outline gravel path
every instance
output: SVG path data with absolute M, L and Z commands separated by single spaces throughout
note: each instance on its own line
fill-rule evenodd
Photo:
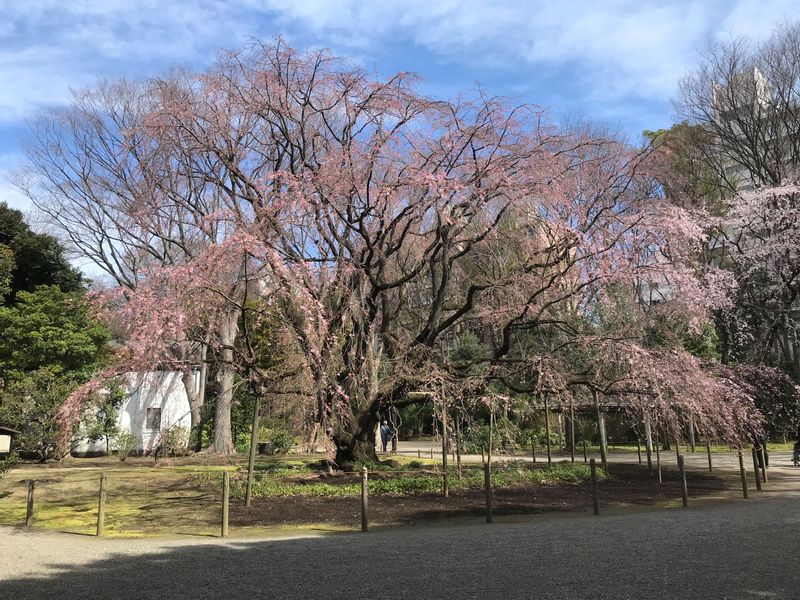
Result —
M 629 599 L 800 598 L 799 551 L 800 493 L 763 493 L 756 498 L 682 509 L 631 512 L 597 516 L 583 515 L 546 517 L 526 522 L 464 525 L 292 539 L 223 541 L 206 538 L 110 540 L 0 528 L 0 598 L 17 600 L 53 598 L 188 599 L 327 598 L 367 599 L 446 598 Z

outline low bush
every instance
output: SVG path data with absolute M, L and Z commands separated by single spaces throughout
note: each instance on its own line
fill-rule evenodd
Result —
M 18 463 L 19 457 L 15 454 L 9 454 L 4 458 L 0 460 L 0 479 Z
M 137 449 L 137 439 L 130 432 L 120 431 L 114 437 L 114 443 L 117 449 L 117 455 L 120 461 L 125 461 L 128 456 Z

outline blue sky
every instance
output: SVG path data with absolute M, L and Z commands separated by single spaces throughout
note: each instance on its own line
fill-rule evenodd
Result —
M 699 53 L 709 37 L 744 33 L 757 41 L 767 36 L 774 26 L 796 15 L 798 0 L 707 0 L 666 2 L 651 0 L 496 1 L 458 0 L 160 0 L 0 0 L 0 199 L 25 210 L 30 206 L 8 179 L 22 161 L 25 121 L 44 107 L 68 103 L 71 89 L 87 86 L 101 76 L 147 76 L 175 64 L 201 68 L 212 61 L 217 49 L 241 47 L 252 37 L 267 39 L 281 34 L 295 48 L 326 47 L 381 75 L 410 70 L 423 76 L 422 89 L 426 94 L 447 98 L 481 85 L 489 92 L 544 106 L 558 119 L 582 118 L 603 123 L 637 137 L 643 129 L 667 126 L 674 120 L 669 98 L 675 94 L 678 80 L 699 61 Z

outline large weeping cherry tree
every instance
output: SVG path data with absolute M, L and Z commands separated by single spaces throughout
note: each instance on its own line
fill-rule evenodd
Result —
M 120 211 L 161 253 L 194 234 L 176 261 L 157 259 L 144 243 L 130 244 L 123 227 L 109 244 L 127 261 L 138 261 L 135 282 L 103 296 L 128 325 L 128 345 L 118 367 L 171 360 L 169 348 L 195 340 L 201 331 L 219 361 L 261 390 L 270 376 L 260 366 L 248 333 L 276 325 L 298 359 L 304 401 L 326 434 L 328 450 L 337 464 L 376 460 L 374 435 L 381 414 L 427 395 L 412 392 L 447 389 L 479 396 L 497 381 L 541 388 L 542 364 L 572 366 L 555 358 L 567 347 L 609 348 L 614 331 L 600 333 L 592 316 L 613 290 L 626 289 L 630 299 L 638 299 L 642 282 L 668 279 L 674 295 L 684 300 L 674 305 L 701 319 L 715 295 L 689 263 L 700 233 L 687 214 L 662 201 L 644 156 L 616 140 L 589 130 L 565 130 L 552 125 L 543 112 L 527 106 L 512 107 L 480 93 L 471 101 L 439 102 L 420 96 L 405 73 L 380 81 L 323 52 L 299 54 L 278 41 L 225 55 L 207 72 L 148 81 L 146 104 L 133 125 L 118 130 L 123 155 L 136 157 L 131 180 L 146 182 L 147 192 L 135 196 L 134 207 Z M 456 338 L 468 332 L 479 336 L 486 348 L 476 369 L 448 368 Z M 154 224 L 164 213 L 175 219 L 165 232 Z M 546 347 L 554 328 L 562 340 L 557 347 Z M 736 435 L 728 421 L 718 420 L 725 434 Z M 550 378 L 568 382 L 573 374 L 563 373 Z M 74 414 L 80 394 L 64 410 Z M 718 409 L 717 399 L 708 399 L 709 412 Z M 589 325 L 576 328 L 569 314 Z

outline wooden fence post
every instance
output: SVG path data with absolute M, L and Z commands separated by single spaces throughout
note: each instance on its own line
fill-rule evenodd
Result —
M 684 455 L 679 453 L 678 458 L 678 467 L 681 475 L 682 495 L 682 501 L 684 507 L 688 507 L 688 491 L 685 468 L 684 459 Z
M 755 446 L 752 450 L 752 457 L 754 469 L 756 488 L 758 491 L 762 491 L 762 485 L 760 477 L 758 460 Z
M 101 537 L 104 535 L 105 515 L 106 491 L 106 474 L 102 473 L 100 476 L 100 483 L 98 501 L 97 523 L 96 528 L 96 533 L 97 537 Z
M 365 533 L 368 532 L 368 471 L 366 467 L 362 467 L 361 488 L 361 531 Z
M 548 465 L 548 469 L 552 467 L 552 456 L 550 434 L 550 413 L 549 408 L 548 397 L 546 393 L 544 396 L 545 418 L 546 439 L 547 461 Z
M 33 523 L 34 515 L 34 502 L 35 480 L 29 480 L 28 483 L 27 504 L 26 519 L 25 523 L 26 527 L 31 527 Z
M 229 505 L 230 483 L 230 473 L 226 469 L 223 473 L 222 511 L 221 533 L 221 537 L 228 537 L 229 531 Z
M 739 449 L 738 454 L 739 466 L 741 482 L 742 486 L 743 498 L 746 499 L 748 498 L 748 488 L 746 476 L 746 473 L 743 456 L 741 449 Z
M 575 426 L 574 428 L 575 420 L 573 400 L 570 400 L 570 448 L 571 462 L 574 463 L 575 461 Z
M 590 461 L 591 485 L 593 508 L 593 515 L 599 515 L 599 508 L 598 487 L 596 467 L 596 461 L 593 457 Z
M 660 484 L 663 483 L 661 466 L 660 459 L 660 451 L 658 433 L 658 429 L 656 429 L 654 446 L 656 451 L 656 462 L 658 477 L 658 481 Z
M 484 481 L 485 493 L 486 515 L 486 523 L 492 523 L 492 495 L 491 472 L 490 465 L 488 462 L 484 464 Z

